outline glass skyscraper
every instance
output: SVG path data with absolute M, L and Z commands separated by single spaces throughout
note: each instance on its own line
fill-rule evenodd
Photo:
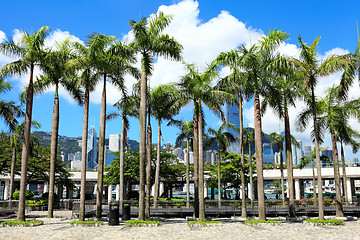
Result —
M 87 147 L 87 169 L 92 170 L 93 170 L 97 169 L 98 163 L 98 159 L 97 138 L 97 134 L 94 127 L 91 127 L 91 128 L 88 134 Z

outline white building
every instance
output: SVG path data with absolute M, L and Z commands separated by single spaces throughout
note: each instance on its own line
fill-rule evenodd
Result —
M 109 134 L 109 149 L 111 152 L 115 152 L 120 151 L 120 139 L 121 135 L 119 134 Z

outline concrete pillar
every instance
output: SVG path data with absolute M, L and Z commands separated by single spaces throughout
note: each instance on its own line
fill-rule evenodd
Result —
M 49 192 L 49 188 L 48 183 L 44 183 L 44 188 L 43 192 L 46 193 L 44 192 Z
M 161 196 L 164 192 L 164 183 L 162 182 L 160 182 L 159 187 L 159 196 Z
M 204 198 L 208 197 L 208 189 L 206 185 L 206 181 L 204 181 Z
M 30 185 L 28 183 L 26 186 L 26 190 L 30 190 Z
M 110 203 L 112 199 L 112 185 L 109 185 L 108 188 L 108 203 Z
M 151 196 L 155 196 L 155 184 L 153 184 L 151 190 Z
M 116 201 L 119 201 L 120 199 L 120 187 L 118 183 L 116 186 Z
M 285 180 L 285 176 L 284 179 L 284 184 L 286 187 L 286 192 L 285 190 L 286 194 L 286 197 L 284 198 L 289 198 L 290 194 L 289 195 L 289 190 L 288 181 Z
M 4 190 L 4 196 L 3 200 L 8 200 L 9 198 L 9 181 L 5 181 Z
M 248 183 L 248 198 L 252 200 L 254 199 L 253 193 L 249 191 L 251 190 L 250 183 Z
M 295 198 L 296 200 L 300 200 L 301 199 L 300 194 L 300 179 L 295 179 L 295 187 L 294 185 L 295 189 Z
M 347 190 L 348 199 L 346 201 L 350 203 L 352 203 L 352 189 L 351 178 L 346 178 Z
M 304 190 L 304 181 L 300 180 L 300 199 L 304 198 L 305 195 Z

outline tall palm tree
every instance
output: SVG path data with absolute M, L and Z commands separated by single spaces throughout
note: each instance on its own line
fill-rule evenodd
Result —
M 183 121 L 170 121 L 169 124 L 178 126 L 180 128 L 180 132 L 176 140 L 175 146 L 180 146 L 185 139 L 187 143 L 186 169 L 186 184 L 187 188 L 186 191 L 187 195 L 186 206 L 188 208 L 190 208 L 190 161 L 190 141 L 192 140 L 193 136 L 193 122 L 191 121 L 186 121 L 186 119 L 183 123 Z
M 19 106 L 18 106 L 12 101 L 7 101 L 3 99 L 0 99 L 0 117 L 2 117 L 7 125 L 8 125 L 11 131 L 15 130 L 16 127 L 18 123 L 17 118 L 23 115 L 24 114 Z M 6 92 L 11 90 L 11 84 L 0 77 L 0 94 L 2 94 Z
M 245 189 L 245 167 L 244 150 L 243 137 L 244 133 L 243 120 L 243 103 L 244 97 L 247 101 L 252 93 L 249 92 L 250 84 L 247 80 L 246 76 L 241 70 L 241 66 L 239 66 L 240 61 L 241 57 L 238 50 L 233 50 L 228 52 L 220 54 L 215 61 L 220 65 L 224 65 L 230 67 L 232 73 L 224 78 L 218 82 L 217 87 L 235 95 L 237 95 L 238 99 L 237 103 L 239 110 L 239 140 L 241 160 L 241 188 Z M 245 195 L 245 191 L 243 189 L 242 193 L 242 217 L 247 218 Z
M 84 101 L 83 99 L 84 107 L 83 121 L 82 144 L 82 151 L 81 174 L 80 204 L 79 215 L 79 220 L 84 221 L 85 217 L 85 200 L 86 178 L 87 156 L 87 149 L 88 127 L 89 104 L 90 96 L 90 92 L 94 91 L 97 83 L 101 76 L 100 72 L 96 70 L 95 66 L 97 49 L 93 43 L 90 38 L 89 38 L 85 45 L 75 42 L 73 45 L 75 52 L 75 58 L 68 61 L 67 65 L 69 69 L 79 72 L 78 73 L 76 85 L 76 89 L 81 87 L 84 91 Z
M 331 137 L 333 157 L 334 176 L 337 206 L 336 210 L 336 214 L 339 218 L 344 216 L 343 212 L 341 196 L 340 176 L 339 169 L 339 162 L 337 144 L 336 130 L 343 125 L 345 120 L 351 117 L 359 117 L 359 100 L 348 101 L 344 102 L 339 102 L 337 97 L 339 96 L 339 87 L 334 87 L 327 89 L 326 92 L 325 97 L 319 98 L 316 102 L 316 108 L 318 119 L 319 131 L 329 130 Z M 305 128 L 307 121 L 311 115 L 311 109 L 306 110 L 306 108 L 303 113 L 300 114 L 299 118 L 301 126 Z
M 293 58 L 293 62 L 302 76 L 306 90 L 310 93 L 311 99 L 308 103 L 311 107 L 312 111 L 315 146 L 316 157 L 317 175 L 318 186 L 320 189 L 322 185 L 321 168 L 320 156 L 319 143 L 319 133 L 317 123 L 316 103 L 314 91 L 317 83 L 318 77 L 322 76 L 326 76 L 330 74 L 345 68 L 349 65 L 348 55 L 332 55 L 321 61 L 318 58 L 317 46 L 320 39 L 318 36 L 310 46 L 303 42 L 299 35 L 300 51 L 300 59 Z M 323 221 L 324 217 L 323 196 L 322 191 L 318 191 L 319 197 L 319 219 Z M 350 75 L 344 74 L 343 77 L 344 80 L 349 81 Z
M 269 84 L 270 80 L 274 77 L 268 69 L 270 63 L 274 61 L 276 56 L 275 51 L 279 44 L 286 40 L 289 34 L 275 29 L 271 31 L 270 30 L 267 36 L 262 37 L 262 39 L 258 41 L 258 44 L 251 46 L 249 49 L 243 46 L 239 49 L 240 53 L 239 66 L 240 66 L 245 78 L 250 83 L 254 101 L 254 116 L 255 136 L 256 152 L 257 174 L 258 198 L 259 203 L 258 207 L 259 211 L 259 219 L 264 220 L 266 219 L 263 172 L 262 136 L 262 130 L 260 104 L 260 95 L 263 94 Z
M 264 99 L 262 103 L 262 110 L 264 113 L 268 105 L 273 108 L 279 119 L 284 121 L 286 158 L 287 166 L 287 179 L 289 191 L 289 210 L 290 217 L 295 217 L 294 187 L 292 153 L 292 140 L 290 128 L 289 112 L 288 108 L 295 105 L 296 100 L 300 98 L 302 93 L 302 80 L 297 72 L 296 73 L 290 59 L 278 55 L 276 60 L 268 66 L 276 77 L 268 87 L 268 91 L 264 93 Z
M 22 151 L 21 170 L 20 193 L 17 217 L 18 220 L 25 220 L 25 199 L 26 183 L 27 167 L 29 155 L 29 147 L 33 99 L 33 78 L 35 65 L 41 67 L 41 60 L 45 57 L 44 45 L 45 37 L 50 33 L 50 28 L 46 26 L 42 26 L 37 32 L 31 34 L 27 31 L 23 31 L 21 39 L 19 43 L 14 43 L 13 41 L 9 40 L 4 43 L 0 43 L 0 52 L 1 52 L 8 56 L 17 57 L 17 60 L 4 66 L 0 69 L 0 77 L 4 77 L 10 75 L 20 75 L 30 71 L 30 77 L 27 89 L 26 100 L 25 127 L 24 130 L 24 138 Z
M 213 62 L 201 73 L 194 65 L 190 64 L 185 65 L 187 72 L 187 74 L 181 78 L 179 85 L 181 90 L 187 95 L 187 99 L 191 99 L 194 103 L 194 118 L 193 122 L 194 126 L 194 167 L 194 172 L 196 172 L 195 167 L 197 163 L 195 161 L 195 154 L 196 156 L 195 147 L 198 147 L 198 175 L 199 179 L 198 183 L 199 187 L 198 195 L 199 203 L 199 221 L 205 221 L 204 191 L 204 171 L 203 148 L 203 121 L 202 104 L 206 105 L 210 109 L 216 114 L 220 115 L 224 121 L 224 119 L 221 107 L 225 102 L 227 100 L 231 102 L 237 101 L 235 97 L 227 92 L 215 89 L 212 87 L 213 81 L 217 75 L 218 70 L 215 62 Z M 196 184 L 196 179 L 193 180 Z
M 51 145 L 50 163 L 49 182 L 49 192 L 48 213 L 47 217 L 51 218 L 53 217 L 54 201 L 55 169 L 55 165 L 57 156 L 59 120 L 59 98 L 58 94 L 60 86 L 63 86 L 73 97 L 77 102 L 81 104 L 82 98 L 82 94 L 80 90 L 75 87 L 75 82 L 72 77 L 68 72 L 66 65 L 67 61 L 72 57 L 72 52 L 70 44 L 70 38 L 61 43 L 56 45 L 56 49 L 47 51 L 45 56 L 42 60 L 43 69 L 42 67 L 43 73 L 39 76 L 34 84 L 34 93 L 42 92 L 51 86 L 55 86 L 55 92 L 54 101 L 52 122 Z
M 181 91 L 177 89 L 175 85 L 160 85 L 154 89 L 150 93 L 150 97 L 151 105 L 154 106 L 151 110 L 152 114 L 158 122 L 158 131 L 157 154 L 156 166 L 155 173 L 155 177 L 154 206 L 156 209 L 159 193 L 159 182 L 160 170 L 161 134 L 161 124 L 163 120 L 171 120 L 173 116 L 178 114 L 182 105 L 183 105 L 182 96 L 183 95 Z
M 140 115 L 139 114 L 140 122 L 139 153 L 140 169 L 140 177 L 139 186 L 140 190 L 139 203 L 139 220 L 145 220 L 145 165 L 146 151 L 145 153 L 146 145 L 146 115 L 147 110 L 146 106 L 147 102 L 147 77 L 151 74 L 153 67 L 155 57 L 164 57 L 175 60 L 180 60 L 180 55 L 183 47 L 173 38 L 166 34 L 161 34 L 171 22 L 171 16 L 167 16 L 161 12 L 160 12 L 149 19 L 143 17 L 138 23 L 130 19 L 130 26 L 134 35 L 134 40 L 131 44 L 135 51 L 141 55 L 142 70 L 141 79 L 141 86 Z
M 217 143 L 218 157 L 217 161 L 218 181 L 218 208 L 222 207 L 221 206 L 221 178 L 220 169 L 221 157 L 220 150 L 226 151 L 226 146 L 227 148 L 230 144 L 230 143 L 235 141 L 235 137 L 229 132 L 224 132 L 225 127 L 226 128 L 231 128 L 235 125 L 225 122 L 216 130 L 212 128 L 208 128 L 208 133 L 213 136 L 208 139 L 208 146 L 212 146 L 215 142 Z M 243 190 L 241 191 L 245 193 L 245 187 L 241 189 Z M 245 177 L 244 180 L 245 182 Z
M 114 104 L 114 107 L 118 109 L 122 113 L 112 113 L 108 114 L 107 118 L 108 120 L 112 119 L 116 117 L 121 117 L 122 122 L 122 126 L 120 142 L 120 155 L 119 164 L 120 176 L 120 182 L 119 186 L 120 190 L 119 196 L 120 204 L 122 204 L 124 199 L 125 194 L 124 173 L 125 146 L 125 141 L 127 144 L 127 134 L 129 127 L 130 122 L 128 117 L 133 117 L 138 118 L 139 112 L 138 113 L 139 105 L 139 99 L 135 96 L 131 96 L 124 94 L 118 102 Z
M 106 36 L 100 33 L 94 33 L 89 36 L 89 44 L 94 50 L 93 66 L 103 79 L 103 87 L 101 103 L 100 125 L 99 142 L 98 172 L 96 209 L 96 217 L 101 219 L 102 213 L 102 203 L 103 181 L 104 164 L 105 142 L 106 112 L 106 84 L 109 80 L 124 94 L 125 92 L 124 75 L 128 73 L 132 74 L 135 78 L 139 78 L 139 74 L 136 68 L 132 67 L 130 64 L 135 63 L 134 50 L 124 45 L 119 41 L 115 42 L 116 38 L 113 36 Z
M 254 141 L 255 135 L 254 137 L 254 132 L 247 128 L 244 128 L 244 145 L 246 144 L 248 147 L 248 153 L 249 171 L 249 185 L 250 183 L 248 194 L 250 196 L 251 204 L 251 208 L 255 207 L 254 206 L 254 201 L 253 182 L 253 177 L 252 162 L 251 145 Z

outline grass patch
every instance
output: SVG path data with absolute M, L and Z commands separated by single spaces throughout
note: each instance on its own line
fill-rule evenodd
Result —
M 343 220 L 333 219 L 327 219 L 323 220 L 315 219 L 309 219 L 305 220 L 305 222 L 316 226 L 319 225 L 332 225 L 334 226 L 345 225 L 345 222 Z
M 41 225 L 43 224 L 43 221 L 39 220 L 28 220 L 24 221 L 14 220 L 9 220 L 1 223 L 1 226 L 4 227 L 8 226 L 9 227 L 14 227 L 18 226 L 27 227 L 31 227 Z
M 157 227 L 161 226 L 161 222 L 160 221 L 150 220 L 146 220 L 142 221 L 138 220 L 128 220 L 127 222 L 126 220 L 125 226 L 130 227 Z
M 188 222 L 188 226 L 191 228 L 196 226 L 199 227 L 208 227 L 213 226 L 217 224 L 221 224 L 221 222 L 220 221 L 216 221 L 212 220 L 210 221 L 203 221 L 205 222 L 197 221 L 192 221 Z
M 77 221 L 71 221 L 69 224 L 72 226 L 95 226 L 93 227 L 97 226 L 100 226 L 104 223 L 101 221 L 81 221 L 75 220 Z
M 273 226 L 277 224 L 281 224 L 281 222 L 274 220 L 261 220 L 256 219 L 252 220 L 246 220 L 245 223 L 246 225 L 250 225 L 251 227 L 251 225 L 264 224 L 269 224 L 273 225 Z

